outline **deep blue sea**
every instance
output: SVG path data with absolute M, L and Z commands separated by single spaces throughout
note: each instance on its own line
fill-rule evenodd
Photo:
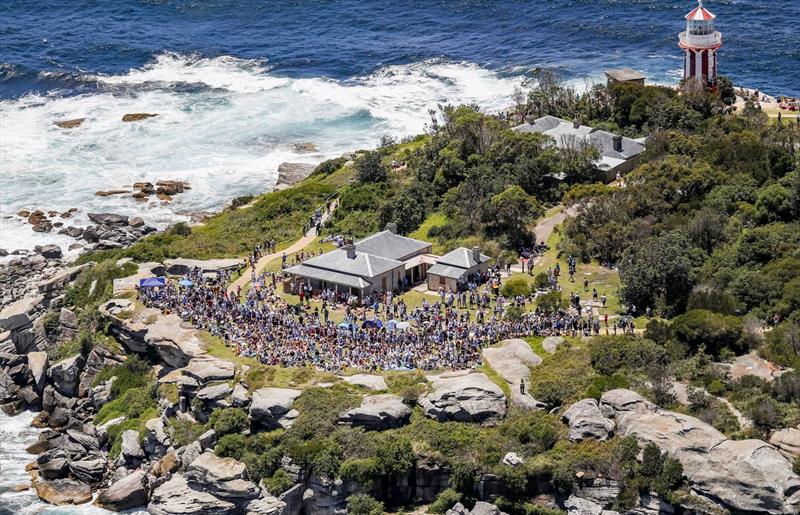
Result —
M 72 241 L 51 233 L 35 233 L 14 213 L 23 209 L 65 210 L 76 206 L 83 211 L 69 223 L 86 223 L 85 212 L 99 210 L 141 215 L 150 223 L 164 225 L 190 211 L 219 208 L 227 198 L 270 189 L 281 162 L 316 162 L 349 150 L 373 146 L 385 132 L 399 137 L 420 132 L 436 103 L 476 102 L 488 110 L 504 108 L 525 73 L 537 67 L 554 68 L 578 88 L 603 79 L 604 68 L 627 66 L 641 70 L 654 82 L 673 83 L 680 79 L 682 55 L 676 44 L 686 14 L 697 4 L 688 0 L 387 1 L 383 0 L 303 1 L 211 0 L 1 0 L 0 5 L 0 239 L 0 248 L 12 249 L 52 241 L 66 246 Z M 708 0 L 705 5 L 716 13 L 725 43 L 719 54 L 719 70 L 737 83 L 773 94 L 800 95 L 800 0 Z M 95 191 L 122 188 L 137 180 L 179 179 L 191 181 L 194 189 L 170 203 L 137 204 L 127 196 L 97 197 Z M 120 123 L 122 114 L 147 111 L 160 116 L 138 123 Z M 59 129 L 53 121 L 86 117 L 77 129 Z M 318 150 L 310 154 L 297 153 L 294 143 L 313 142 Z

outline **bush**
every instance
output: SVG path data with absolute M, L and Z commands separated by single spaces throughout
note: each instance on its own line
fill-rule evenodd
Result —
M 279 496 L 291 488 L 295 484 L 294 481 L 284 469 L 279 469 L 270 477 L 263 480 L 263 483 L 270 495 L 277 497 Z
M 148 381 L 148 377 L 150 370 L 150 365 L 136 355 L 131 355 L 123 364 L 116 366 L 103 368 L 95 377 L 92 383 L 94 387 L 114 377 L 117 378 L 112 382 L 111 393 L 114 399 L 126 391 L 144 386 Z
M 145 412 L 158 406 L 153 396 L 154 390 L 154 385 L 149 385 L 141 387 L 129 389 L 118 398 L 102 406 L 95 418 L 95 423 L 99 425 L 112 419 L 122 416 L 131 419 L 140 417 Z
M 383 503 L 378 501 L 369 495 L 365 494 L 356 494 L 348 497 L 347 513 L 353 515 L 383 515 L 384 506 Z
M 590 351 L 592 367 L 601 374 L 610 376 L 621 370 L 642 371 L 656 364 L 665 364 L 667 360 L 665 349 L 650 340 L 624 336 L 595 338 L 591 344 Z
M 188 445 L 198 439 L 206 430 L 204 425 L 200 423 L 187 420 L 174 418 L 169 420 L 169 424 L 172 429 L 171 436 L 172 443 L 177 447 Z
M 531 292 L 527 281 L 523 278 L 512 278 L 504 283 L 501 289 L 501 293 L 504 297 L 511 298 L 518 296 L 526 296 Z
M 586 397 L 590 397 L 599 400 L 603 393 L 614 389 L 623 388 L 629 388 L 629 383 L 621 374 L 614 374 L 609 376 L 603 375 L 595 377 L 584 395 Z
M 244 409 L 238 408 L 226 408 L 214 410 L 209 419 L 208 426 L 212 428 L 218 436 L 241 433 L 248 429 L 250 425 L 248 414 Z
M 356 172 L 357 181 L 361 183 L 374 183 L 385 182 L 388 178 L 388 172 L 387 168 L 383 163 L 383 158 L 380 152 L 376 151 L 370 151 L 365 153 L 356 159 L 354 164 Z
M 236 459 L 241 461 L 246 451 L 246 446 L 247 442 L 245 436 L 239 433 L 235 433 L 233 434 L 227 434 L 221 437 L 216 444 L 214 450 L 217 455 L 221 457 L 227 457 Z
M 441 514 L 445 513 L 457 503 L 461 502 L 462 496 L 459 492 L 451 488 L 449 488 L 442 491 L 437 497 L 434 502 L 429 505 L 428 510 L 430 513 Z
M 677 338 L 688 344 L 693 351 L 704 345 L 707 352 L 718 357 L 723 348 L 727 348 L 735 352 L 743 350 L 740 345 L 742 333 L 742 321 L 738 316 L 724 315 L 703 309 L 693 309 L 673 319 L 673 327 Z
M 560 291 L 552 291 L 537 297 L 536 302 L 537 306 L 546 313 L 551 313 L 566 309 L 566 303 L 564 300 Z

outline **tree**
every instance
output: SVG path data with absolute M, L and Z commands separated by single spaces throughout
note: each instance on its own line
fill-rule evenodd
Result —
M 543 214 L 543 208 L 535 199 L 518 186 L 511 186 L 491 198 L 486 219 L 489 225 L 496 233 L 506 236 L 512 245 L 523 244 L 530 240 L 530 232 L 527 226 Z
M 348 498 L 347 512 L 352 515 L 382 515 L 384 511 L 384 504 L 367 494 L 356 494 L 349 497 Z
M 717 82 L 717 89 L 721 102 L 727 106 L 732 106 L 736 100 L 736 96 L 734 88 L 732 82 L 725 76 L 719 76 Z
M 365 183 L 374 183 L 385 182 L 388 178 L 388 172 L 386 167 L 383 163 L 383 158 L 381 153 L 377 151 L 369 151 L 358 157 L 354 163 L 358 182 Z
M 732 315 L 724 315 L 703 309 L 693 309 L 673 319 L 673 327 L 677 339 L 686 343 L 694 350 L 704 346 L 709 353 L 718 356 L 722 349 L 727 348 L 733 351 L 741 350 L 742 322 L 740 318 Z

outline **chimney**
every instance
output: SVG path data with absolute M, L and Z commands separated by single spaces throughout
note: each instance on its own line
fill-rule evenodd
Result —
M 356 249 L 355 245 L 351 244 L 343 245 L 342 249 L 346 251 L 347 258 L 350 259 L 355 259 L 356 255 Z
M 534 116 L 530 115 L 526 117 L 526 122 L 530 125 L 534 125 L 536 121 L 536 119 Z
M 479 264 L 481 261 L 481 254 L 480 247 L 476 246 L 475 245 L 472 249 L 473 260 L 477 263 Z
M 397 227 L 396 223 L 392 222 L 386 223 L 385 230 L 395 234 L 397 233 Z
M 622 136 L 618 135 L 614 135 L 613 138 L 613 147 L 614 151 L 618 152 L 622 152 Z
M 575 129 L 579 129 L 581 125 L 580 119 L 576 118 L 573 121 L 573 128 Z

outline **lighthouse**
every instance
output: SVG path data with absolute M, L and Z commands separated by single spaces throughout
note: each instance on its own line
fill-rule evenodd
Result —
M 686 30 L 679 35 L 679 47 L 684 50 L 684 80 L 693 77 L 710 88 L 715 89 L 717 82 L 717 51 L 722 45 L 722 34 L 716 30 L 715 25 L 716 16 L 703 6 L 703 0 L 698 0 L 698 6 L 685 16 L 686 22 Z

